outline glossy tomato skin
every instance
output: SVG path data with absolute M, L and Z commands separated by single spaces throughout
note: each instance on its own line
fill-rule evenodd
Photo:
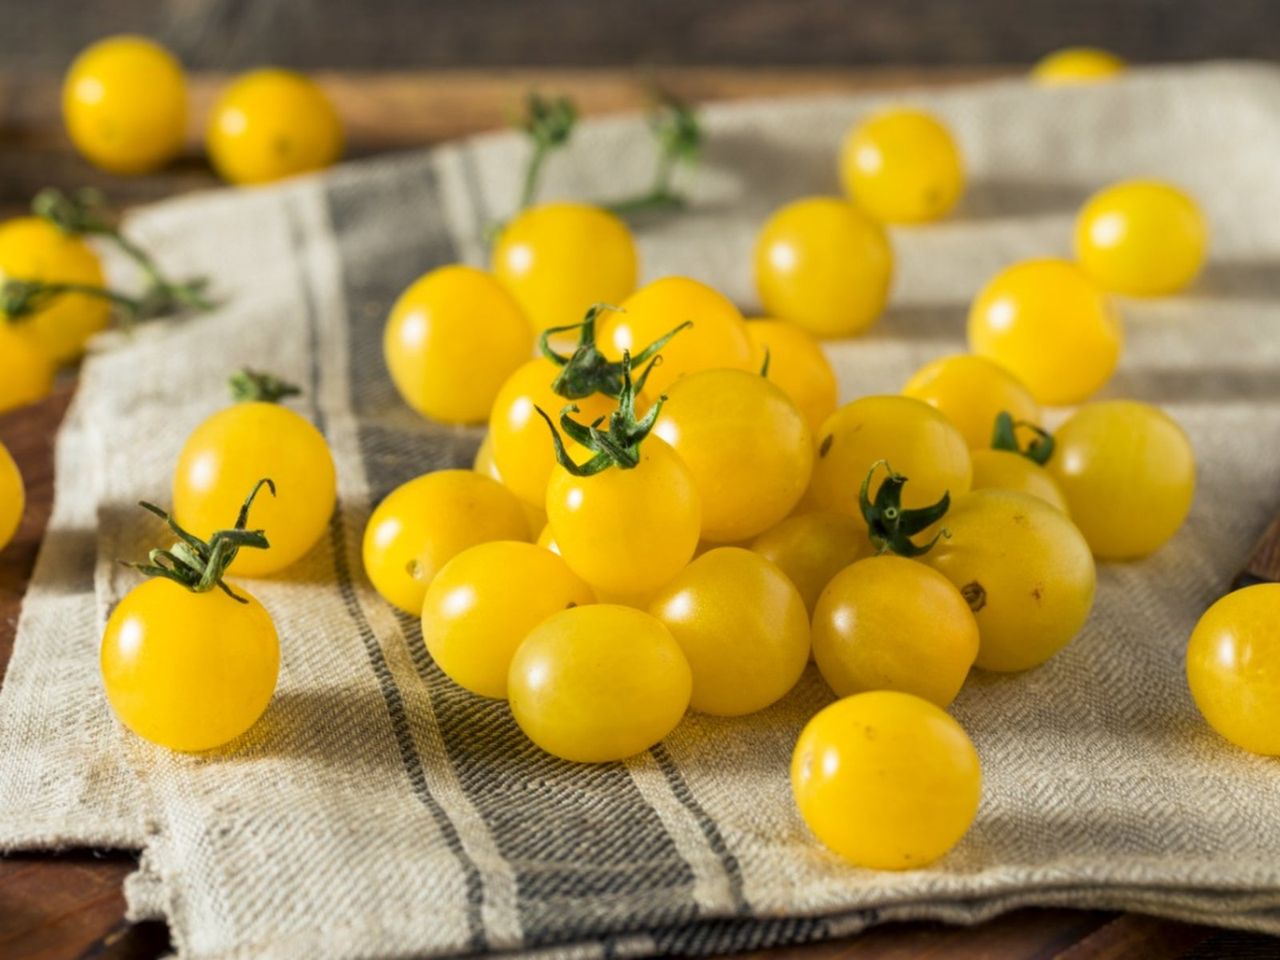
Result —
M 1031 72 L 1031 81 L 1044 86 L 1086 84 L 1109 80 L 1127 68 L 1125 61 L 1109 51 L 1090 47 L 1069 47 L 1048 54 L 1035 64 Z
M 797 589 L 811 614 L 821 593 L 834 576 L 851 564 L 875 552 L 863 521 L 848 514 L 829 510 L 816 510 L 795 513 L 755 538 L 750 548 L 779 567 Z
M 180 524 L 202 539 L 233 525 L 246 496 L 260 479 L 271 478 L 277 491 L 274 497 L 267 492 L 255 499 L 249 518 L 249 529 L 263 529 L 271 546 L 269 550 L 242 550 L 230 568 L 232 575 L 256 577 L 281 571 L 303 557 L 326 533 L 336 502 L 336 470 L 326 440 L 308 420 L 283 405 L 263 402 L 237 403 L 210 416 L 193 431 L 180 453 L 172 482 L 174 514 Z
M 671 386 L 653 433 L 669 444 L 686 464 L 695 480 L 702 505 L 702 539 L 716 543 L 735 542 L 751 538 L 778 523 L 792 511 L 809 486 L 814 456 L 814 441 L 805 420 L 784 392 L 759 374 L 735 370 L 705 370 L 686 376 Z
M 905 107 L 895 107 L 878 111 L 852 129 L 842 144 L 839 166 L 841 179 L 846 195 L 872 216 L 884 223 L 916 224 L 934 221 L 946 216 L 956 205 L 964 191 L 965 175 L 961 153 L 949 130 L 939 119 L 926 111 Z
M 1280 584 L 1264 583 L 1234 591 L 1213 604 L 1193 629 L 1186 655 L 1187 678 L 1194 702 L 1210 726 L 1233 744 L 1251 752 L 1269 756 L 1280 756 Z
M 409 481 L 390 493 L 372 512 L 363 538 L 363 563 L 367 575 L 381 597 L 412 616 L 421 616 L 427 587 L 447 562 L 466 549 L 482 543 L 501 540 L 527 541 L 532 537 L 519 500 L 498 481 L 471 470 L 434 471 Z
M 981 792 L 981 766 L 976 750 L 961 726 L 937 706 L 912 695 L 891 691 L 875 691 L 848 697 L 824 708 L 803 729 L 793 754 L 791 780 L 797 808 L 812 833 L 833 852 L 859 867 L 884 870 L 904 870 L 926 866 L 942 857 L 963 838 L 977 813 Z
M 280 69 L 259 69 L 238 76 L 222 91 L 214 104 L 206 131 L 206 144 L 211 162 L 219 175 L 232 184 L 260 184 L 328 167 L 339 159 L 343 146 L 342 123 L 330 99 L 313 80 L 297 72 Z
M 55 373 L 54 364 L 34 334 L 23 325 L 11 324 L 0 317 L 0 413 L 32 403 L 48 395 L 52 390 Z
M 971 450 L 982 450 L 991 447 L 996 419 L 1000 413 L 1007 412 L 1018 422 L 1040 425 L 1042 417 L 1040 406 L 1030 392 L 1013 374 L 992 360 L 971 354 L 957 354 L 939 358 L 926 364 L 914 373 L 902 390 L 902 394 L 925 402 L 937 409 L 960 430 Z
M 838 386 L 834 371 L 821 346 L 805 329 L 796 324 L 785 321 L 766 319 L 752 319 L 746 325 L 753 348 L 752 368 L 759 372 L 768 358 L 768 379 L 787 394 L 805 419 L 812 433 L 837 408 Z
M 115 608 L 108 621 L 100 652 L 103 686 L 114 713 L 130 730 L 155 744 L 183 752 L 205 751 L 225 744 L 247 731 L 265 711 L 275 689 L 279 663 L 279 641 L 269 613 L 253 598 L 237 590 L 249 602 L 241 604 L 218 590 L 196 594 L 168 579 L 151 579 L 130 591 Z
M 70 283 L 102 287 L 105 281 L 100 259 L 81 238 L 64 234 L 53 225 L 37 217 L 20 217 L 0 224 L 0 283 L 10 279 L 56 283 Z M 77 293 L 58 296 L 47 306 L 21 321 L 22 325 L 39 344 L 50 359 L 59 364 L 72 362 L 81 355 L 89 339 L 106 328 L 111 317 L 108 302 L 100 298 Z
M 1156 407 L 1135 401 L 1117 400 L 1082 405 L 1055 433 L 1056 448 L 1048 466 L 1063 492 L 1073 518 L 1097 557 L 1112 560 L 1134 559 L 1152 553 L 1170 539 L 1181 526 L 1190 509 L 1196 486 L 1195 453 L 1184 431 L 1172 418 Z
M 1124 339 L 1119 313 L 1107 296 L 1078 266 L 1063 260 L 1042 259 L 1019 262 L 998 274 L 986 285 L 971 305 L 968 322 L 968 341 L 973 352 L 1002 365 L 1024 383 L 1038 402 L 1050 405 L 1076 404 L 1088 398 L 1109 380 L 1118 362 Z
M 503 227 L 492 252 L 491 267 L 494 275 L 512 292 L 537 331 L 581 322 L 589 308 L 598 303 L 619 305 L 635 291 L 639 266 L 637 249 L 629 228 L 619 217 L 599 207 L 583 203 L 555 202 L 536 205 L 517 214 Z
M 116 174 L 134 175 L 151 172 L 165 165 L 182 150 L 187 116 L 186 80 L 181 66 L 169 51 L 149 39 L 136 36 L 114 36 L 95 43 L 78 55 L 65 77 L 62 92 L 63 117 L 68 134 L 79 153 L 100 168 Z
M 690 706 L 695 711 L 722 716 L 739 716 L 762 710 L 787 694 L 798 680 L 809 657 L 809 621 L 799 592 L 781 570 L 758 554 L 738 547 L 715 548 L 697 557 L 653 598 L 648 610 L 669 629 L 689 661 L 693 682 Z
M 1005 489 L 1028 494 L 1037 497 L 1066 514 L 1070 513 L 1068 504 L 1060 487 L 1054 477 L 1047 469 L 1019 453 L 1005 450 L 990 449 L 973 451 L 973 489 Z
M 958 693 L 976 657 L 979 644 L 978 625 L 965 599 L 951 582 L 936 571 L 914 560 L 887 554 L 859 560 L 836 575 L 822 592 L 813 615 L 813 654 L 821 674 L 838 697 L 875 690 L 895 690 L 916 695 L 941 707 L 948 706 Z
M 21 522 L 25 508 L 25 486 L 21 473 L 7 448 L 0 442 L 0 550 L 4 549 L 12 540 Z
M 893 274 L 893 253 L 883 227 L 847 200 L 825 197 L 811 197 L 792 202 L 775 212 L 764 225 L 756 239 L 754 263 L 757 292 L 767 315 L 794 322 L 819 338 L 851 337 L 866 331 L 884 311 Z
M 519 646 L 511 663 L 508 685 L 510 708 L 519 726 L 534 743 L 555 757 L 578 762 L 603 762 L 626 759 L 653 746 L 674 729 L 687 709 L 692 684 L 690 668 L 680 648 L 665 626 L 647 613 L 620 605 L 594 604 L 561 611 L 534 628 Z

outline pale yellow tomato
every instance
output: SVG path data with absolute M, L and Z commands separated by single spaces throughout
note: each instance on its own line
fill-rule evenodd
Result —
M 1128 67 L 1123 59 L 1106 50 L 1089 47 L 1069 47 L 1048 54 L 1035 64 L 1031 72 L 1033 82 L 1043 85 L 1068 85 L 1093 83 L 1107 80 L 1124 71 Z
M 947 127 L 933 115 L 922 110 L 895 106 L 874 113 L 851 130 L 843 142 L 839 164 L 841 179 L 846 194 L 872 216 L 883 222 L 911 224 L 928 222 L 942 218 L 954 208 L 964 190 L 965 174 L 961 152 Z
M 991 447 L 996 417 L 1002 412 L 1008 412 L 1015 421 L 1036 424 L 1041 422 L 1041 408 L 1028 389 L 1010 372 L 994 361 L 970 354 L 956 354 L 942 357 L 927 363 L 913 374 L 904 387 L 903 394 L 924 401 L 940 411 L 960 430 L 971 450 L 980 450 Z
M 972 489 L 1000 489 L 1016 491 L 1037 497 L 1065 513 L 1071 512 L 1064 495 L 1053 475 L 1044 467 L 1023 455 L 1009 450 L 988 449 L 972 451 L 973 475 Z
M 768 360 L 767 377 L 787 394 L 804 417 L 811 431 L 816 431 L 837 406 L 838 386 L 834 371 L 821 346 L 804 328 L 791 322 L 766 319 L 755 319 L 747 322 L 747 331 L 753 346 L 753 367 L 761 371 Z
M 846 567 L 873 552 L 864 521 L 847 514 L 828 510 L 797 512 L 760 535 L 751 543 L 750 548 L 778 566 L 796 587 L 811 614 L 820 594 L 834 576 Z
M 25 508 L 25 487 L 21 473 L 7 448 L 0 442 L 0 550 L 4 549 L 12 540 L 21 522 Z
M 13 324 L 0 316 L 0 413 L 34 402 L 51 393 L 55 373 L 54 364 L 34 333 L 25 327 L 23 320 Z

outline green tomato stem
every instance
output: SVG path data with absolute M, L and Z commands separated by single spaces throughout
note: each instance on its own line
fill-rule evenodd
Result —
M 233 400 L 235 403 L 252 402 L 278 403 L 288 397 L 301 395 L 302 389 L 269 373 L 244 368 L 235 373 L 228 381 Z
M 1055 442 L 1052 434 L 1038 425 L 1025 421 L 1015 421 L 1010 413 L 1003 411 L 997 415 L 993 430 L 992 449 L 1017 453 L 1042 466 L 1048 463 L 1055 449 Z M 1020 444 L 1016 434 L 1019 427 L 1032 431 L 1034 435 L 1025 447 Z
M 917 557 L 929 552 L 940 538 L 951 536 L 947 530 L 941 529 L 927 544 L 917 545 L 911 538 L 938 522 L 945 516 L 950 504 L 949 492 L 945 493 L 939 501 L 927 507 L 916 509 L 904 509 L 901 505 L 902 490 L 909 479 L 895 472 L 887 460 L 879 460 L 871 466 L 860 487 L 859 503 L 862 514 L 868 525 L 869 535 L 879 554 L 890 553 L 909 558 Z M 873 477 L 882 466 L 887 472 L 887 477 L 881 482 L 873 501 L 870 495 L 870 485 Z

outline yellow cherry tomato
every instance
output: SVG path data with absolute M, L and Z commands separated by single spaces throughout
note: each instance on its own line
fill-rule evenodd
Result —
M 973 473 L 972 489 L 999 489 L 1016 491 L 1037 497 L 1065 513 L 1069 513 L 1069 507 L 1062 491 L 1054 477 L 1046 468 L 1019 453 L 1007 450 L 989 449 L 972 451 Z
M 1188 194 L 1169 184 L 1152 180 L 1135 180 L 1115 184 L 1091 196 L 1077 216 L 1074 239 L 1076 257 L 1086 272 L 1105 290 L 1136 296 L 1156 296 L 1174 293 L 1191 284 L 1204 264 L 1208 242 L 1208 227 L 1196 202 Z
M 237 77 L 220 93 L 214 105 L 206 131 L 206 144 L 211 162 L 219 175 L 232 184 L 253 184 L 264 183 L 328 167 L 339 159 L 343 145 L 342 123 L 330 99 L 316 83 L 302 74 L 282 69 L 258 69 Z
M 199 594 L 167 579 L 152 579 L 131 590 L 116 606 L 108 621 L 99 653 L 104 690 L 114 713 L 127 728 L 150 742 L 178 751 L 193 752 L 208 750 L 228 743 L 249 729 L 265 711 L 275 689 L 279 663 L 279 641 L 270 616 L 255 598 L 242 594 L 247 602 L 241 603 L 217 589 Z
M 1124 60 L 1109 51 L 1088 47 L 1070 47 L 1048 54 L 1035 64 L 1031 72 L 1032 81 L 1042 85 L 1060 85 L 1093 83 L 1107 80 L 1124 71 L 1127 65 Z
M 838 386 L 834 370 L 818 342 L 803 327 L 787 321 L 757 319 L 747 322 L 747 331 L 753 347 L 752 367 L 759 372 L 768 359 L 768 379 L 782 389 L 791 399 L 804 418 L 811 431 L 816 431 L 837 406 Z
M 967 354 L 944 356 L 928 363 L 914 373 L 903 389 L 903 394 L 924 401 L 940 411 L 960 430 L 971 450 L 987 449 L 991 446 L 996 418 L 1002 412 L 1008 412 L 1015 421 L 1036 424 L 1041 423 L 1041 409 L 1031 393 L 1015 376 L 1000 365 L 984 357 Z
M 1096 577 L 1094 562 L 1083 536 L 1066 516 L 1037 497 L 1007 490 L 983 489 L 957 498 L 939 525 L 949 532 L 921 559 L 955 584 L 975 615 L 980 635 L 976 666 L 1002 672 L 1026 670 L 1043 663 L 1068 644 L 1082 629 L 1092 608 Z
M 719 716 L 739 716 L 762 710 L 788 693 L 801 675 L 809 657 L 809 624 L 806 609 L 796 588 L 779 568 L 756 553 L 738 547 L 715 548 L 696 558 L 654 597 L 648 611 L 666 625 L 684 652 L 692 672 L 691 709 Z
M 21 522 L 25 508 L 25 487 L 21 473 L 7 448 L 0 442 L 0 550 L 4 549 L 12 540 Z
M 465 689 L 485 697 L 506 698 L 510 663 L 518 646 L 535 626 L 559 611 L 596 602 L 592 590 L 554 553 L 528 542 L 497 541 L 475 545 L 456 555 L 440 569 L 427 588 L 422 613 L 423 638 L 429 653 L 445 674 Z
M 826 707 L 810 720 L 799 737 L 792 759 L 791 780 L 797 808 L 808 827 L 823 844 L 843 858 L 864 868 L 899 870 L 922 867 L 942 857 L 965 835 L 977 812 L 981 793 L 981 767 L 977 753 L 963 728 L 939 707 L 913 695 L 892 691 L 874 691 L 848 697 Z
M 1110 378 L 1119 359 L 1124 336 L 1119 313 L 1103 291 L 1077 265 L 1058 259 L 1025 260 L 1002 271 L 985 286 L 971 305 L 968 322 L 968 340 L 972 351 L 1004 366 L 1022 382 L 1039 402 L 1052 405 L 1080 403 L 1102 387 Z
M 846 514 L 825 509 L 794 514 L 758 536 L 750 545 L 750 549 L 777 565 L 797 588 L 807 609 L 812 613 L 822 591 L 838 572 L 873 552 L 864 521 Z
M 205 540 L 236 516 L 244 499 L 244 492 L 265 476 L 274 482 L 277 496 L 264 496 L 255 501 L 252 519 L 254 529 L 263 529 L 272 547 L 268 550 L 241 550 L 230 568 L 234 575 L 254 577 L 279 572 L 297 561 L 316 544 L 328 528 L 336 503 L 336 470 L 325 438 L 308 420 L 282 405 L 265 402 L 238 403 L 210 416 L 193 431 L 181 450 L 173 478 L 174 515 L 181 525 Z
M 64 234 L 55 226 L 37 217 L 21 217 L 0 224 L 0 284 L 9 279 L 104 287 L 105 279 L 99 258 L 81 238 Z M 56 297 L 46 307 L 19 321 L 31 334 L 55 363 L 67 363 L 80 357 L 89 338 L 107 327 L 110 313 L 109 301 L 90 295 L 71 293 Z
M 932 115 L 922 110 L 898 107 L 878 111 L 851 130 L 842 144 L 839 166 L 844 192 L 869 214 L 882 222 L 912 224 L 938 220 L 951 211 L 964 191 L 965 176 L 961 154 L 947 127 Z
M 116 174 L 140 174 L 154 171 L 173 159 L 182 149 L 187 115 L 186 81 L 181 65 L 168 50 L 151 40 L 135 36 L 116 36 L 94 43 L 75 59 L 64 80 L 62 95 L 63 121 L 76 149 L 93 164 Z
M 904 396 L 866 396 L 843 406 L 827 419 L 818 434 L 818 456 L 814 464 L 810 496 L 818 508 L 836 510 L 861 519 L 858 491 L 874 464 L 883 459 L 898 473 L 912 481 L 903 488 L 902 506 L 909 510 L 931 505 L 948 492 L 954 498 L 970 489 L 972 468 L 968 446 L 959 431 L 939 412 L 922 401 Z
M 698 281 L 683 277 L 665 277 L 644 286 L 621 304 L 621 310 L 604 315 L 599 328 L 600 349 L 612 360 L 621 360 L 625 350 L 635 354 L 688 320 L 693 325 L 677 334 L 661 351 L 662 360 L 648 378 L 646 390 L 654 397 L 663 392 L 680 377 L 697 371 L 718 368 L 751 369 L 752 348 L 741 312 L 724 295 Z
M 721 369 L 692 373 L 672 385 L 653 432 L 677 452 L 695 479 L 702 505 L 702 539 L 714 542 L 734 542 L 750 538 L 777 524 L 795 508 L 810 482 L 814 456 L 813 436 L 800 413 L 783 391 L 757 373 Z
M 526 636 L 512 659 L 508 683 L 510 706 L 517 724 L 534 743 L 555 757 L 578 762 L 604 762 L 624 759 L 651 748 L 675 728 L 688 708 L 692 683 L 690 669 L 682 650 L 663 624 L 645 612 L 620 605 L 596 604 L 561 611 L 546 619 Z
M 894 690 L 918 696 L 945 708 L 959 692 L 977 655 L 979 644 L 978 625 L 964 597 L 945 576 L 917 561 L 890 554 L 861 559 L 836 575 L 822 592 L 813 615 L 813 655 L 821 674 L 838 697 L 873 690 Z
M 492 478 L 500 483 L 504 482 L 493 458 L 492 449 L 492 435 L 487 433 L 473 461 L 473 470 Z M 545 500 L 545 487 L 543 495 L 536 504 L 521 500 L 521 505 L 526 517 L 530 531 L 542 530 L 546 527 Z
M 25 320 L 12 323 L 0 316 L 0 413 L 37 401 L 50 393 L 53 386 L 55 370 L 53 363 L 33 332 L 24 327 Z
M 409 614 L 421 616 L 427 587 L 447 562 L 469 547 L 496 540 L 527 541 L 531 535 L 518 499 L 498 481 L 471 470 L 440 470 L 412 479 L 391 492 L 373 511 L 363 537 L 363 561 L 366 574 L 381 597 Z
M 1055 451 L 1048 465 L 1066 498 L 1072 517 L 1096 556 L 1113 561 L 1143 557 L 1159 548 L 1179 530 L 1190 509 L 1196 485 L 1195 455 L 1185 431 L 1171 418 L 1157 407 L 1135 401 L 1119 400 L 1085 404 L 1055 432 Z
M 819 338 L 851 337 L 867 330 L 881 314 L 887 301 L 893 270 L 893 253 L 883 227 L 850 202 L 838 198 L 814 197 L 794 201 L 773 213 L 756 238 L 754 261 L 756 289 L 767 314 L 796 323 Z
M 638 271 L 638 253 L 629 228 L 618 216 L 597 206 L 582 203 L 556 202 L 541 204 L 522 211 L 503 227 L 492 253 L 491 267 L 495 276 L 508 287 L 538 331 L 580 322 L 589 308 L 598 303 L 620 304 L 635 291 Z
M 1280 756 L 1280 584 L 1264 583 L 1237 590 L 1214 603 L 1195 626 L 1186 653 L 1187 678 L 1196 705 L 1211 727 L 1232 743 L 1250 752 L 1272 756 Z
M 479 423 L 485 420 L 503 383 L 532 354 L 533 334 L 528 321 L 516 301 L 491 275 L 470 267 L 455 265 L 438 268 L 419 278 L 402 293 L 392 309 L 384 334 L 384 355 L 395 386 L 406 403 L 427 418 L 448 423 Z

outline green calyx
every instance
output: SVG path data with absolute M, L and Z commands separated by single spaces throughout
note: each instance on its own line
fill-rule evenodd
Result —
M 1003 411 L 997 415 L 993 431 L 992 448 L 1017 453 L 1042 466 L 1050 460 L 1055 447 L 1054 439 L 1050 433 L 1037 425 L 1026 421 L 1015 421 L 1010 413 Z M 1017 428 L 1024 428 L 1032 432 L 1032 437 L 1025 447 L 1018 442 Z
M 519 125 L 531 142 L 531 153 L 526 169 L 520 200 L 521 210 L 529 206 L 537 199 L 543 168 L 547 157 L 553 152 L 564 147 L 568 142 L 578 119 L 578 112 L 572 100 L 565 96 L 546 98 L 535 92 L 531 92 L 526 99 L 526 112 Z
M 243 368 L 230 377 L 229 385 L 233 400 L 237 403 L 250 402 L 278 403 L 288 397 L 301 395 L 302 389 L 269 373 Z
M 704 134 L 696 112 L 691 106 L 673 95 L 659 90 L 655 92 L 656 105 L 648 121 L 657 146 L 657 157 L 653 182 L 649 190 L 637 196 L 609 204 L 608 208 L 620 216 L 631 216 L 642 213 L 681 208 L 686 204 L 686 198 L 674 187 L 675 174 L 680 165 L 692 166 L 698 159 L 704 140 Z
M 636 417 L 635 400 L 638 389 L 631 376 L 632 362 L 629 353 L 624 353 L 622 364 L 622 386 L 618 396 L 618 407 L 609 415 L 607 430 L 598 429 L 605 418 L 600 418 L 589 425 L 580 424 L 569 416 L 579 410 L 575 404 L 567 405 L 560 413 L 560 429 L 573 440 L 594 453 L 584 464 L 576 464 L 569 455 L 560 434 L 550 416 L 539 407 L 534 407 L 546 422 L 551 433 L 557 462 L 572 475 L 582 477 L 595 475 L 609 468 L 632 469 L 640 464 L 640 444 L 651 432 L 667 398 L 662 395 L 642 420 Z
M 241 603 L 248 603 L 247 599 L 233 592 L 222 579 L 241 548 L 267 549 L 270 545 L 263 530 L 246 530 L 249 511 L 260 489 L 266 486 L 274 497 L 277 491 L 272 480 L 265 478 L 258 481 L 243 504 L 233 529 L 216 531 L 206 542 L 182 528 L 171 515 L 154 504 L 143 501 L 138 505 L 162 519 L 180 540 L 168 549 L 152 549 L 149 554 L 149 562 L 126 564 L 149 576 L 166 578 L 196 593 L 203 593 L 219 588 L 231 598 Z
M 862 514 L 868 525 L 870 538 L 879 553 L 890 553 L 909 558 L 925 555 L 942 537 L 950 537 L 945 529 L 939 531 L 927 544 L 918 545 L 910 539 L 937 523 L 946 514 L 950 504 L 949 492 L 944 494 L 940 500 L 927 507 L 916 509 L 904 509 L 901 505 L 902 490 L 909 478 L 896 473 L 887 461 L 881 460 L 874 463 L 861 484 L 859 502 Z M 871 479 L 882 466 L 888 473 L 878 488 L 873 501 L 870 495 Z
M 629 369 L 624 377 L 624 364 L 633 367 L 648 363 L 635 384 L 634 391 L 640 392 L 654 364 L 661 362 L 658 353 L 679 332 L 693 326 L 692 321 L 685 321 L 646 347 L 633 357 L 619 361 L 611 361 L 596 347 L 596 320 L 604 310 L 621 310 L 608 304 L 599 303 L 592 306 L 581 323 L 550 328 L 541 335 L 539 345 L 542 355 L 561 368 L 551 387 L 559 395 L 571 400 L 583 399 L 597 393 L 620 398 Z M 578 331 L 579 341 L 570 356 L 558 353 L 549 345 L 552 335 Z

